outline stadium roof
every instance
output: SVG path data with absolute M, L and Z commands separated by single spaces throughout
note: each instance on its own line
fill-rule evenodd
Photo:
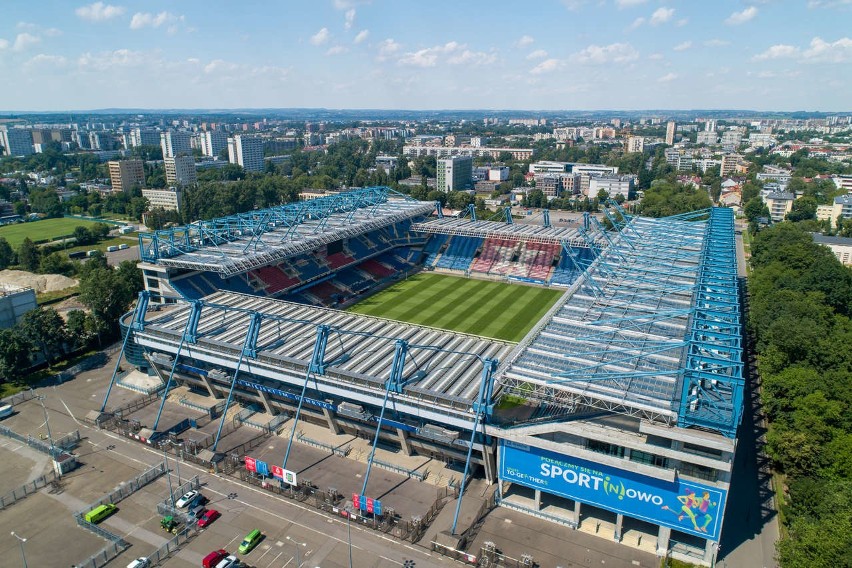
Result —
M 248 372 L 262 368 L 273 371 L 280 380 L 285 375 L 293 385 L 303 382 L 312 356 L 319 326 L 328 326 L 330 330 L 323 360 L 327 363 L 325 372 L 315 380 L 353 390 L 364 389 L 383 392 L 391 371 L 397 340 L 404 340 L 408 346 L 402 376 L 406 384 L 402 394 L 428 405 L 446 406 L 467 412 L 477 397 L 483 366 L 481 359 L 499 359 L 509 354 L 512 344 L 486 338 L 396 322 L 388 320 L 249 295 L 220 291 L 199 301 L 201 306 L 195 344 L 184 343 L 182 352 L 194 357 L 204 352 L 227 358 L 229 367 L 235 365 L 245 341 L 253 314 L 261 314 L 262 322 L 256 343 L 257 357 L 242 359 L 242 370 Z M 192 313 L 192 302 L 181 302 L 160 312 L 147 312 L 143 329 L 133 332 L 135 342 L 176 353 Z
M 420 215 L 429 214 L 434 208 L 434 202 L 420 202 L 394 193 L 389 187 L 375 187 L 341 193 L 306 201 L 204 221 L 199 221 L 186 226 L 139 235 L 142 261 L 184 269 L 218 272 L 226 277 L 285 259 L 332 242 L 360 234 Z
M 709 220 L 633 218 L 581 277 L 501 366 L 497 377 L 505 391 L 558 404 L 581 405 L 659 420 L 705 426 L 732 435 L 739 421 L 742 389 L 742 371 L 735 255 L 725 245 L 719 261 L 715 241 L 733 242 L 733 220 L 729 210 L 713 210 Z
M 578 228 L 546 226 L 523 223 L 515 223 L 511 224 L 497 221 L 473 220 L 467 218 L 449 217 L 443 217 L 412 225 L 412 231 L 441 234 L 485 238 L 506 238 L 527 241 L 550 243 L 568 242 L 571 246 L 582 247 L 589 247 L 588 241 Z

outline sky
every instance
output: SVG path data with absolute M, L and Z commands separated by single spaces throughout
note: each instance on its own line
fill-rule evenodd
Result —
M 108 108 L 189 109 L 257 108 L 619 110 L 666 109 L 734 109 L 843 112 L 852 110 L 852 0 L 489 0 L 308 0 L 170 0 L 111 0 L 88 3 L 71 0 L 3 0 L 0 11 L 0 111 L 86 110 Z

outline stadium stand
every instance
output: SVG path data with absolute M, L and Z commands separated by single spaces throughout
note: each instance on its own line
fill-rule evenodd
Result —
M 455 236 L 451 238 L 449 245 L 436 264 L 436 268 L 440 268 L 464 271 L 469 269 L 476 252 L 483 241 L 483 238 L 473 237 Z
M 448 239 L 448 235 L 438 234 L 434 234 L 429 240 L 423 250 L 425 257 L 423 264 L 427 267 L 433 267 L 440 253 L 441 248 L 445 245 Z

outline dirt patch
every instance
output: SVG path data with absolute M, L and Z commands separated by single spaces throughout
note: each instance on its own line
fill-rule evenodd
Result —
M 14 270 L 4 270 L 0 272 L 0 283 L 5 284 L 22 287 L 29 287 L 34 289 L 38 293 L 59 291 L 67 288 L 75 286 L 79 283 L 77 280 L 60 275 L 52 274 L 36 274 L 24 271 Z

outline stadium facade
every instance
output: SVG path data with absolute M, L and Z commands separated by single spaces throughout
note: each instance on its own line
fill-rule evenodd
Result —
M 656 537 L 656 552 L 708 565 L 715 561 L 732 471 L 743 393 L 740 306 L 732 214 L 728 209 L 713 209 L 665 219 L 638 218 L 608 208 L 609 231 L 588 215 L 580 228 L 553 227 L 545 213 L 543 225 L 477 220 L 473 211 L 466 217 L 445 217 L 435 204 L 410 200 L 385 188 L 369 188 L 139 236 L 146 289 L 134 311 L 122 318 L 125 357 L 138 367 L 160 375 L 167 387 L 180 382 L 217 399 L 261 405 L 270 415 L 285 411 L 338 432 L 372 431 L 376 441 L 455 463 L 497 485 L 498 503 L 574 529 L 588 523 L 612 527 L 609 535 L 620 543 L 631 529 Z M 565 293 L 519 344 L 347 313 L 340 309 L 407 275 L 423 269 L 565 289 Z

